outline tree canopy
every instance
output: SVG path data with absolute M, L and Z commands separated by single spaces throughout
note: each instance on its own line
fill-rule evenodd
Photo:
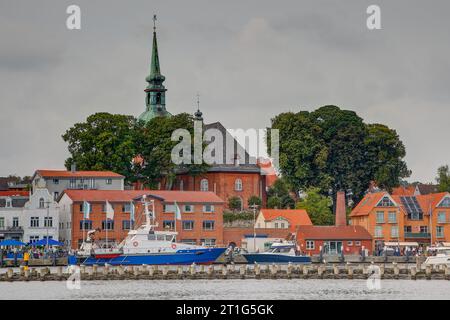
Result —
M 320 188 L 310 188 L 306 190 L 306 194 L 304 198 L 299 201 L 296 206 L 299 209 L 305 209 L 308 213 L 313 225 L 334 225 L 334 216 L 331 209 L 332 202 L 330 198 L 326 196 L 320 195 Z
M 438 168 L 438 175 L 436 179 L 439 185 L 438 188 L 440 192 L 450 192 L 450 173 L 449 166 L 445 165 Z
M 353 111 L 343 110 L 336 106 L 324 106 L 312 112 L 302 111 L 295 113 L 290 112 L 277 115 L 272 121 L 271 129 L 279 129 L 280 149 L 279 169 L 292 190 L 296 192 L 312 187 L 317 187 L 321 194 L 334 196 L 338 190 L 351 190 L 353 194 L 353 199 L 356 203 L 362 198 L 372 179 L 384 188 L 391 188 L 399 185 L 401 178 L 406 177 L 410 174 L 403 159 L 405 155 L 405 149 L 396 132 L 384 125 L 376 124 L 372 125 L 364 123 L 362 119 Z M 270 152 L 270 144 L 268 150 Z

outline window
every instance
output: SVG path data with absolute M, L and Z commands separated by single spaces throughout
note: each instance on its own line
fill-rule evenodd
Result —
M 186 244 L 192 245 L 196 245 L 196 239 L 183 239 L 179 242 Z
M 105 230 L 114 230 L 114 220 L 113 220 L 107 219 L 109 220 L 103 220 L 102 223 L 102 229 Z
M 39 236 L 29 236 L 29 242 L 32 243 L 39 241 Z
M 315 242 L 310 240 L 306 241 L 306 249 L 309 250 L 314 250 L 315 248 Z
M 397 213 L 394 211 L 389 211 L 388 214 L 388 222 L 391 223 L 396 223 L 397 221 Z
M 41 209 L 45 207 L 45 205 L 44 198 L 40 198 L 39 201 L 39 208 Z
M 0 229 L 4 229 L 4 217 L 0 217 Z
M 51 217 L 44 217 L 44 227 L 48 227 L 49 228 L 53 227 L 53 218 Z
M 80 223 L 80 230 L 88 230 L 92 229 L 92 220 L 81 220 Z
M 129 220 L 123 220 L 122 223 L 122 230 L 131 230 L 133 225 L 133 223 Z
M 398 238 L 398 232 L 399 234 L 398 226 L 391 226 L 391 237 L 394 238 Z
M 35 228 L 39 227 L 39 217 L 31 217 L 30 220 L 30 227 Z
M 404 228 L 404 232 L 407 233 L 411 233 L 412 231 L 412 227 L 410 226 L 405 226 Z
M 163 228 L 166 229 L 174 229 L 175 227 L 175 222 L 172 220 L 167 220 L 163 221 Z
M 112 180 L 113 179 L 110 178 L 106 179 L 106 183 L 107 185 L 111 185 L 112 184 Z
M 192 213 L 194 210 L 194 206 L 192 205 L 184 205 L 184 212 L 188 213 Z
M 122 212 L 126 213 L 130 213 L 131 211 L 131 205 L 130 203 L 126 203 L 122 205 Z
M 285 227 L 285 223 L 280 223 L 280 226 L 283 230 Z
M 449 198 L 448 196 L 444 198 L 438 206 L 439 207 L 450 207 L 450 196 Z
M 13 228 L 18 228 L 19 226 L 19 218 L 17 217 L 13 217 Z
M 166 213 L 171 213 L 175 212 L 175 206 L 173 205 L 164 204 L 163 207 L 163 212 Z
M 355 246 L 361 246 L 361 241 L 355 241 Z
M 6 202 L 5 207 L 8 208 L 12 208 L 12 199 L 8 197 L 7 199 L 6 197 Z
M 202 179 L 200 182 L 200 191 L 209 191 L 209 184 L 207 179 Z
M 79 207 L 80 213 L 83 213 L 84 209 L 84 206 L 82 202 Z M 89 209 L 89 213 L 92 213 L 92 208 L 93 210 L 92 206 L 93 208 L 92 204 L 90 204 Z
M 384 223 L 384 212 L 382 211 L 377 211 L 376 214 L 376 223 Z
M 274 225 L 275 225 L 275 228 L 278 228 L 278 223 L 276 221 Z
M 396 206 L 394 204 L 388 196 L 384 196 L 386 197 L 383 197 L 377 205 L 377 207 L 392 207 Z
M 59 196 L 59 192 L 54 192 L 54 200 L 57 200 Z
M 182 222 L 182 226 L 183 230 L 193 230 L 194 228 L 194 221 L 188 220 Z
M 428 233 L 428 226 L 420 226 L 420 233 Z
M 58 185 L 59 183 L 59 179 L 53 179 L 53 184 Z
M 76 180 L 75 178 L 71 178 L 69 182 L 69 188 L 71 189 L 75 189 L 76 187 Z
M 201 243 L 205 246 L 215 246 L 216 242 L 216 239 L 208 238 L 204 238 L 206 239 L 201 239 Z
M 203 222 L 203 230 L 214 230 L 214 221 L 206 220 L 204 221 Z
M 347 246 L 353 246 L 353 241 L 347 241 Z
M 446 213 L 444 212 L 438 212 L 438 214 L 437 219 L 438 223 L 445 223 L 446 221 Z
M 242 191 L 243 189 L 242 180 L 238 178 L 238 179 L 235 180 L 235 191 Z
M 210 213 L 214 212 L 214 206 L 209 204 L 208 205 L 204 205 L 203 208 L 203 212 L 206 213 Z
M 443 226 L 437 226 L 436 229 L 436 237 L 441 238 L 445 237 L 444 236 L 444 230 Z
M 383 237 L 383 231 L 382 226 L 376 226 L 375 229 L 375 237 Z

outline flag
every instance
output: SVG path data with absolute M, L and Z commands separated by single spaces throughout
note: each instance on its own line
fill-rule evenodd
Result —
M 106 218 L 109 219 L 113 220 L 114 218 L 114 209 L 111 204 L 107 201 L 106 204 Z
M 177 203 L 175 201 L 175 219 L 177 220 L 181 220 L 181 211 Z
M 130 205 L 130 221 L 134 221 L 135 219 L 135 209 L 134 204 L 131 200 Z
M 84 201 L 83 204 L 83 211 L 84 219 L 89 219 L 90 215 L 91 207 L 90 203 L 89 203 L 86 201 Z

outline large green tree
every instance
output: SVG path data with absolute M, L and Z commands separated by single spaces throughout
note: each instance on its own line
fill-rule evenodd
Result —
M 291 195 L 289 190 L 288 183 L 284 178 L 279 178 L 274 183 L 269 189 L 267 193 L 268 200 L 267 205 L 268 208 L 272 208 L 285 209 L 294 208 L 295 204 L 295 201 Z
M 449 167 L 450 166 L 446 165 L 438 168 L 438 172 L 437 173 L 438 175 L 436 179 L 439 185 L 439 187 L 438 187 L 440 192 L 450 192 L 450 172 Z
M 353 194 L 353 199 L 356 203 L 362 198 L 371 180 L 376 180 L 382 187 L 391 188 L 399 184 L 400 178 L 410 176 L 404 161 L 405 149 L 396 132 L 383 125 L 367 125 L 354 111 L 342 110 L 336 106 L 324 106 L 312 112 L 301 111 L 297 113 L 281 113 L 273 119 L 271 129 L 278 129 L 280 140 L 280 154 L 279 169 L 293 191 L 297 192 L 312 187 L 318 187 L 322 195 L 331 195 L 335 197 L 337 190 L 351 190 Z
M 134 117 L 130 116 L 105 113 L 97 113 L 88 117 L 86 121 L 81 123 L 77 123 L 63 134 L 63 140 L 68 143 L 68 148 L 70 156 L 65 162 L 66 168 L 70 169 L 72 164 L 76 164 L 78 170 L 111 170 L 121 174 L 129 178 L 131 177 L 131 160 L 136 153 L 136 151 L 133 139 L 136 122 Z
M 305 209 L 308 213 L 313 225 L 334 225 L 334 216 L 331 209 L 332 203 L 330 198 L 321 194 L 319 188 L 310 188 L 306 190 L 306 194 L 304 198 L 299 201 L 296 206 L 299 209 Z

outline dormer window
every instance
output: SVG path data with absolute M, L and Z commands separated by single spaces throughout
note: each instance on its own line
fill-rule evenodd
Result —
M 450 197 L 448 196 L 446 197 L 439 203 L 438 207 L 444 207 L 449 208 L 450 206 Z
M 392 201 L 388 196 L 384 196 L 379 202 L 377 205 L 377 207 L 395 207 L 395 205 Z
M 12 208 L 12 199 L 8 197 L 7 199 L 6 197 L 6 201 L 5 206 L 7 208 Z

